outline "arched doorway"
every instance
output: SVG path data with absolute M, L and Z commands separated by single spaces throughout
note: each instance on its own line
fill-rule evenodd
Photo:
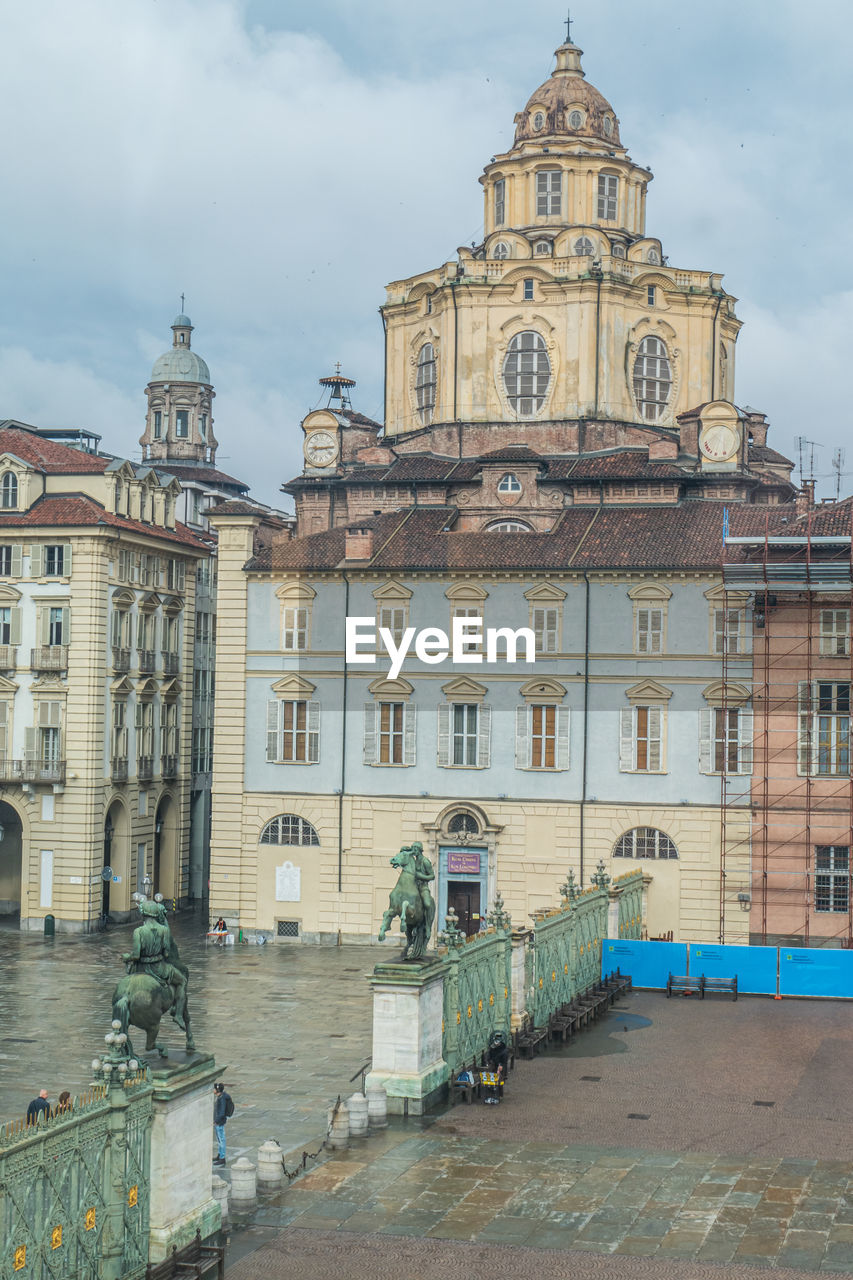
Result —
M 126 808 L 120 800 L 114 800 L 107 812 L 104 825 L 102 898 L 101 909 L 104 914 L 129 911 L 131 886 L 129 882 L 130 862 L 130 832 Z M 110 876 L 105 875 L 108 867 L 111 872 Z
M 21 819 L 15 810 L 7 803 L 0 801 L 0 915 L 19 915 L 21 911 L 22 889 L 22 861 L 23 833 Z
M 161 893 L 166 900 L 179 898 L 177 839 L 178 835 L 177 810 L 174 802 L 169 795 L 164 795 L 158 804 L 155 821 L 152 894 Z

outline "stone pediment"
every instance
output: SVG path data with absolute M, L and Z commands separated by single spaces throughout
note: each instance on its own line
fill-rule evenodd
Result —
M 22 593 L 15 588 L 8 584 L 0 584 L 0 602 L 15 605 L 21 598 Z
M 632 702 L 646 702 L 655 703 L 668 700 L 672 695 L 672 691 L 654 680 L 646 679 L 625 690 L 625 696 Z
M 711 706 L 726 706 L 736 707 L 750 700 L 751 692 L 747 686 L 737 682 L 725 682 L 721 679 L 712 682 L 703 689 L 702 696 Z
M 272 690 L 275 694 L 294 699 L 300 699 L 309 698 L 315 692 L 316 686 L 297 674 L 293 673 L 281 678 L 272 685 Z
M 403 584 L 396 581 L 390 581 L 375 589 L 372 593 L 375 599 L 380 600 L 389 599 L 398 600 L 403 599 L 408 600 L 413 595 L 412 591 Z
M 369 692 L 377 698 L 390 700 L 408 698 L 414 691 L 414 686 L 408 681 L 402 678 L 392 679 L 384 678 L 372 682 L 368 687 Z
M 164 682 L 160 689 L 161 698 L 166 699 L 176 698 L 182 691 L 182 686 L 179 680 L 177 678 Z
M 122 675 L 110 684 L 110 692 L 115 696 L 129 696 L 133 691 L 134 687 L 132 682 L 127 675 Z
M 481 701 L 487 693 L 487 687 L 467 677 L 458 677 L 441 686 L 442 691 L 446 698 L 461 701 Z
M 4 676 L 0 676 L 0 695 L 5 694 L 13 695 L 18 689 L 20 685 Z
M 628 590 L 627 595 L 633 600 L 668 601 L 672 595 L 672 591 L 662 583 L 656 582 L 643 582 Z
M 566 600 L 567 592 L 549 582 L 541 582 L 524 592 L 525 597 L 529 602 L 558 604 Z
M 448 599 L 453 600 L 461 598 L 469 601 L 473 599 L 482 601 L 488 598 L 488 591 L 478 584 L 471 582 L 458 582 L 447 588 L 445 595 Z
M 156 693 L 158 688 L 156 680 L 150 678 L 146 678 L 139 681 L 137 688 L 138 697 L 142 698 L 153 697 Z
M 561 682 L 549 677 L 530 680 L 521 686 L 519 691 L 522 697 L 529 702 L 535 702 L 539 701 L 550 702 L 562 700 L 566 693 L 566 688 Z

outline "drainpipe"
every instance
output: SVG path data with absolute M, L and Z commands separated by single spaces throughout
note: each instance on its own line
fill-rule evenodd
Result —
M 346 645 L 345 632 L 343 650 L 344 657 L 343 668 L 343 696 L 341 737 L 340 784 L 338 810 L 338 893 L 342 893 L 343 839 L 343 806 L 346 784 L 346 750 L 348 671 L 346 660 Z M 349 612 L 349 595 L 350 583 L 345 569 L 343 572 L 345 591 L 344 626 Z M 340 926 L 338 932 L 339 946 L 341 939 Z
M 714 315 L 712 327 L 711 375 L 711 399 L 716 400 L 717 351 L 717 326 L 719 313 L 724 294 L 722 292 L 717 295 L 717 303 Z
M 588 575 L 585 570 L 583 576 L 585 587 L 584 649 L 584 683 L 583 716 L 582 775 L 582 787 L 580 803 L 579 874 L 581 886 L 584 887 L 585 823 L 585 809 L 587 786 L 588 738 L 589 672 L 590 595 L 590 583 Z

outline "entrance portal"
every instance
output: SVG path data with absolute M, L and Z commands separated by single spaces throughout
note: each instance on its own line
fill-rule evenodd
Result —
M 5 802 L 0 802 L 0 914 L 7 915 L 19 914 L 21 910 L 22 888 L 22 826 L 21 819 L 13 808 Z
M 480 929 L 480 884 L 476 882 L 468 882 L 449 880 L 447 892 L 448 909 L 452 908 L 457 915 L 459 929 L 467 935 L 476 934 Z

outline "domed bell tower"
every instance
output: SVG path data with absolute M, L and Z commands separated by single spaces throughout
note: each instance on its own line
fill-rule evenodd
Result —
M 173 340 L 172 347 L 155 361 L 146 391 L 148 406 L 145 432 L 140 439 L 144 461 L 161 463 L 176 462 L 214 463 L 218 443 L 213 434 L 212 402 L 215 395 L 206 362 L 191 349 L 193 326 L 189 317 L 182 313 L 174 319 L 172 326 Z

